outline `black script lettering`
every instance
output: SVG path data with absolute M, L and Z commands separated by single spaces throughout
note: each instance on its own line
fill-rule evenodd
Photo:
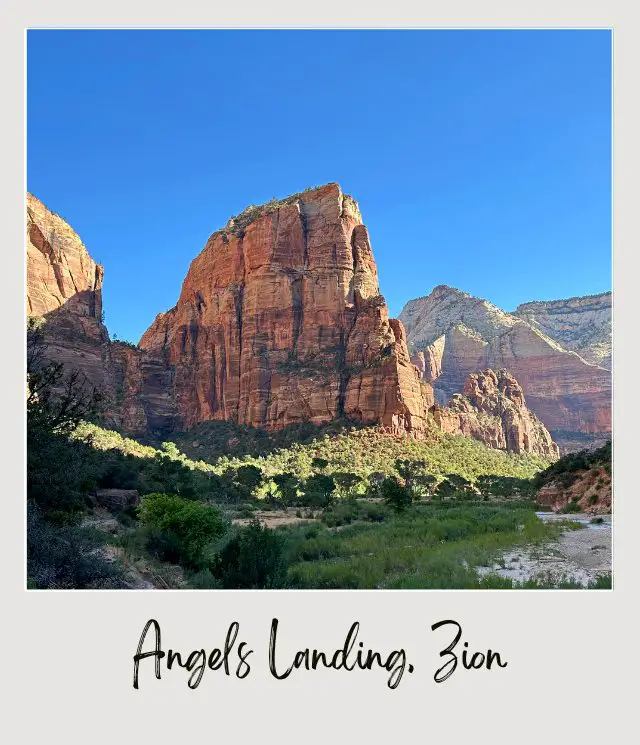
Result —
M 160 659 L 166 655 L 161 649 L 161 632 L 159 624 L 155 619 L 150 619 L 145 626 L 141 635 L 136 654 L 134 656 L 134 668 L 133 685 L 134 689 L 138 689 L 139 664 L 140 660 L 150 657 L 155 657 L 155 677 L 161 680 Z M 153 624 L 155 635 L 155 650 L 148 652 L 141 652 L 148 630 Z
M 462 634 L 462 626 L 454 620 L 443 620 L 431 626 L 432 631 L 449 624 L 455 626 L 457 630 L 454 638 L 450 645 L 440 652 L 439 656 L 447 660 L 434 674 L 434 679 L 437 683 L 441 683 L 448 679 L 457 668 L 458 657 L 453 650 L 460 641 Z M 469 649 L 469 644 L 465 640 L 461 657 L 462 667 L 467 670 L 486 668 L 490 670 L 494 662 L 501 668 L 507 667 L 507 661 L 503 663 L 499 653 L 489 649 L 486 653 L 478 651 L 472 653 Z

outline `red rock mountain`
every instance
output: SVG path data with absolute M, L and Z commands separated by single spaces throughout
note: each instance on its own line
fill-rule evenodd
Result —
M 431 380 L 441 381 L 447 374 L 445 342 L 436 338 L 420 359 L 423 375 L 410 359 L 403 323 L 388 317 L 388 309 L 379 289 L 376 265 L 357 203 L 333 183 L 257 207 L 250 207 L 210 237 L 202 252 L 192 261 L 175 308 L 159 315 L 137 346 L 111 341 L 102 320 L 102 268 L 92 260 L 81 240 L 66 223 L 29 194 L 27 210 L 28 314 L 45 317 L 51 356 L 79 369 L 107 395 L 108 424 L 132 435 L 163 435 L 204 421 L 217 420 L 275 430 L 306 420 L 320 425 L 340 418 L 382 426 L 388 433 L 422 437 L 434 422 L 449 432 L 475 437 L 496 448 L 554 456 L 555 452 L 547 431 L 525 407 L 522 391 L 512 376 L 488 371 L 467 379 L 464 396 L 454 396 L 446 410 L 435 406 Z M 478 355 L 471 373 L 485 366 Z
M 272 430 L 306 420 L 321 424 L 343 416 L 362 423 L 380 423 L 391 432 L 420 434 L 426 429 L 428 407 L 432 402 L 430 385 L 422 384 L 409 358 L 402 324 L 388 318 L 388 309 L 378 287 L 377 271 L 369 240 L 357 203 L 334 183 L 259 207 L 251 207 L 211 236 L 202 252 L 192 262 L 176 306 L 158 317 L 139 343 L 144 351 L 165 358 L 173 372 L 177 405 L 185 427 L 207 420 L 228 420 Z
M 470 374 L 464 383 L 464 393 L 457 393 L 453 395 L 447 408 L 442 408 L 436 404 L 432 410 L 436 422 L 441 429 L 448 433 L 469 436 L 484 442 L 492 447 L 518 453 L 535 453 L 551 459 L 558 458 L 558 448 L 547 429 L 526 406 L 522 388 L 512 375 L 504 370 L 494 371 L 489 369 L 482 372 Z
M 517 315 L 508 313 L 481 299 L 447 286 L 438 286 L 428 296 L 408 302 L 399 316 L 406 329 L 412 358 L 421 371 L 422 378 L 433 385 L 436 399 L 442 406 L 454 392 L 461 391 L 468 374 L 487 368 L 508 370 L 521 384 L 530 408 L 551 432 L 557 442 L 584 447 L 584 437 L 607 439 L 611 431 L 611 372 L 603 367 L 586 360 L 575 351 L 569 351 L 541 330 L 546 329 L 563 342 L 568 339 L 579 349 L 606 356 L 606 323 L 610 326 L 604 306 L 610 301 L 610 295 L 552 303 L 523 305 Z

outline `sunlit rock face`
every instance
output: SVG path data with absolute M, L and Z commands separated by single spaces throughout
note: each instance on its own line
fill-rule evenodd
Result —
M 611 373 L 600 364 L 594 364 L 594 346 L 589 360 L 562 346 L 563 338 L 559 328 L 564 322 L 544 320 L 552 315 L 548 308 L 545 316 L 535 303 L 521 306 L 517 314 L 509 314 L 486 301 L 450 287 L 438 286 L 430 295 L 408 302 L 399 316 L 405 327 L 412 357 L 425 379 L 433 385 L 436 401 L 443 406 L 454 393 L 462 391 L 468 374 L 487 368 L 505 369 L 514 376 L 523 389 L 529 407 L 552 433 L 558 443 L 580 441 L 579 435 L 605 435 L 611 432 Z M 604 295 L 600 300 L 585 299 L 584 322 L 588 327 L 596 317 L 601 329 L 592 337 L 602 339 L 607 300 Z M 556 309 L 569 305 L 574 330 L 565 333 L 564 344 L 570 335 L 575 346 L 581 337 L 583 352 L 589 333 L 578 333 L 580 299 L 558 302 Z M 545 333 L 553 331 L 555 339 Z M 606 362 L 606 354 L 599 360 Z
M 45 320 L 43 327 L 47 357 L 62 363 L 67 371 L 79 370 L 93 386 L 100 388 L 104 397 L 104 412 L 106 423 L 133 434 L 160 433 L 169 431 L 181 422 L 173 396 L 171 374 L 162 358 L 155 358 L 132 345 L 110 341 L 108 331 L 102 320 L 102 292 L 103 268 L 93 260 L 79 237 L 61 217 L 52 212 L 33 195 L 27 194 L 27 315 Z
M 422 436 L 427 428 L 427 412 L 433 401 L 431 385 L 422 381 L 409 356 L 402 323 L 389 318 L 386 303 L 379 291 L 376 265 L 357 203 L 334 183 L 265 205 L 249 208 L 211 236 L 202 252 L 193 260 L 176 306 L 158 317 L 136 346 L 110 341 L 102 319 L 102 272 L 71 227 L 29 194 L 27 208 L 28 314 L 45 318 L 50 356 L 82 372 L 106 393 L 108 422 L 130 433 L 166 432 L 207 420 L 223 420 L 273 430 L 306 420 L 320 425 L 338 418 L 380 425 L 389 433 Z
M 320 424 L 341 417 L 364 423 L 379 423 L 392 433 L 409 432 L 420 436 L 426 426 L 427 409 L 432 402 L 430 385 L 422 383 L 408 355 L 403 325 L 388 318 L 388 308 L 379 291 L 377 272 L 368 234 L 356 202 L 334 183 L 267 205 L 248 209 L 210 237 L 203 251 L 192 262 L 176 306 L 158 317 L 141 339 L 140 348 L 163 357 L 174 372 L 176 401 L 186 427 L 204 420 L 227 420 L 272 430 L 305 420 Z

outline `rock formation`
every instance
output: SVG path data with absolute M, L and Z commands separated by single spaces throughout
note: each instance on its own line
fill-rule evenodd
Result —
M 50 355 L 81 371 L 107 394 L 109 423 L 130 434 L 163 433 L 207 420 L 226 420 L 271 430 L 306 420 L 319 424 L 343 417 L 355 421 L 382 425 L 389 433 L 421 436 L 427 427 L 427 412 L 433 401 L 431 386 L 422 382 L 409 357 L 402 323 L 389 318 L 385 299 L 379 294 L 376 264 L 357 204 L 334 183 L 258 207 L 250 207 L 211 236 L 201 254 L 193 260 L 176 307 L 158 316 L 137 347 L 111 342 L 101 319 L 102 268 L 95 264 L 72 228 L 33 197 L 28 196 L 28 314 L 45 317 Z
M 488 369 L 482 372 L 469 374 L 464 384 L 464 393 L 456 393 L 452 397 L 447 408 L 443 408 L 436 404 L 431 409 L 437 425 L 447 433 L 469 436 L 482 441 L 491 447 L 517 453 L 533 453 L 552 459 L 558 458 L 558 448 L 547 429 L 527 407 L 522 389 L 514 377 L 504 370 L 495 371 Z
M 567 455 L 559 460 L 549 468 L 538 474 L 536 478 L 539 489 L 536 499 L 539 505 L 557 511 L 562 510 L 595 513 L 610 513 L 612 506 L 612 479 L 611 440 L 596 450 L 585 450 Z
M 205 420 L 226 420 L 272 430 L 305 420 L 320 424 L 342 417 L 365 423 L 379 423 L 392 433 L 408 432 L 419 435 L 426 428 L 427 410 L 432 401 L 430 385 L 422 384 L 409 357 L 402 323 L 389 319 L 386 303 L 379 292 L 376 266 L 357 203 L 334 183 L 258 207 L 250 207 L 210 237 L 203 251 L 192 262 L 176 306 L 158 317 L 139 342 L 143 350 L 166 359 L 175 376 L 175 396 L 186 427 Z
M 456 392 L 461 391 L 468 374 L 486 368 L 508 370 L 521 384 L 530 408 L 552 433 L 559 444 L 565 439 L 571 443 L 587 435 L 598 438 L 611 432 L 611 374 L 607 369 L 589 362 L 574 351 L 568 351 L 542 331 L 542 327 L 550 330 L 551 323 L 538 314 L 535 326 L 522 317 L 532 318 L 532 311 L 521 305 L 521 315 L 509 314 L 484 300 L 469 295 L 451 287 L 439 286 L 428 296 L 410 301 L 399 315 L 406 329 L 413 361 L 421 371 L 423 379 L 433 385 L 436 401 L 442 405 Z M 574 326 L 571 336 L 575 340 L 588 337 L 576 331 L 578 311 L 571 310 Z M 580 304 L 576 301 L 566 301 L 575 309 Z M 560 338 L 558 321 L 554 333 Z
M 102 290 L 103 268 L 93 260 L 79 237 L 62 218 L 48 210 L 35 196 L 27 194 L 27 315 L 45 319 L 45 335 L 48 357 L 64 363 L 66 370 L 79 369 L 93 385 L 101 389 L 105 397 L 106 423 L 132 434 L 157 433 L 170 430 L 180 420 L 172 398 L 171 376 L 163 360 L 144 353 L 132 345 L 109 341 L 109 334 L 102 320 Z

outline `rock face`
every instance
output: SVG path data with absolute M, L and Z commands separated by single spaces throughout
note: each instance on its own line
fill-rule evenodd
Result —
M 587 362 L 611 369 L 612 339 L 611 325 L 612 321 L 612 292 L 606 292 L 601 294 L 547 302 L 531 302 L 518 306 L 514 315 L 525 320 L 528 324 L 559 344 L 566 350 L 574 351 Z
M 549 432 L 533 413 L 527 408 L 522 388 L 512 375 L 504 370 L 495 371 L 488 369 L 482 372 L 469 374 L 464 384 L 464 393 L 453 394 L 447 409 L 435 404 L 432 409 L 435 421 L 442 430 L 448 433 L 469 436 L 482 441 L 491 447 L 517 453 L 534 453 L 553 460 L 559 456 L 558 447 L 553 441 Z
M 45 334 L 48 356 L 63 363 L 68 370 L 79 369 L 93 385 L 99 387 L 105 396 L 106 423 L 132 434 L 158 433 L 172 429 L 179 421 L 172 392 L 171 375 L 162 359 L 155 358 L 128 344 L 109 341 L 109 334 L 102 320 L 102 290 L 103 268 L 93 260 L 79 237 L 64 220 L 50 211 L 33 195 L 27 194 L 27 315 L 45 318 Z
M 386 303 L 379 293 L 377 271 L 368 236 L 357 203 L 334 183 L 259 207 L 251 207 L 214 234 L 190 266 L 176 307 L 158 316 L 139 344 L 148 353 L 165 359 L 174 376 L 176 402 L 186 427 L 205 420 L 226 420 L 272 430 L 306 420 L 321 424 L 342 416 L 362 423 L 379 423 L 392 433 L 408 432 L 418 435 L 426 429 L 427 411 L 433 400 L 430 385 L 422 383 L 409 357 L 402 323 L 389 319 Z
M 485 368 L 506 369 L 519 381 L 526 396 L 529 407 L 552 433 L 560 445 L 565 437 L 570 442 L 577 441 L 579 435 L 607 435 L 611 430 L 611 375 L 608 369 L 588 362 L 574 351 L 569 351 L 523 318 L 506 312 L 483 300 L 446 286 L 438 286 L 427 296 L 409 302 L 399 316 L 406 329 L 413 361 L 422 372 L 423 379 L 433 385 L 436 401 L 442 405 L 456 392 L 461 391 L 469 374 Z M 574 329 L 571 334 L 575 340 L 581 335 Z M 522 316 L 532 313 L 523 311 Z

